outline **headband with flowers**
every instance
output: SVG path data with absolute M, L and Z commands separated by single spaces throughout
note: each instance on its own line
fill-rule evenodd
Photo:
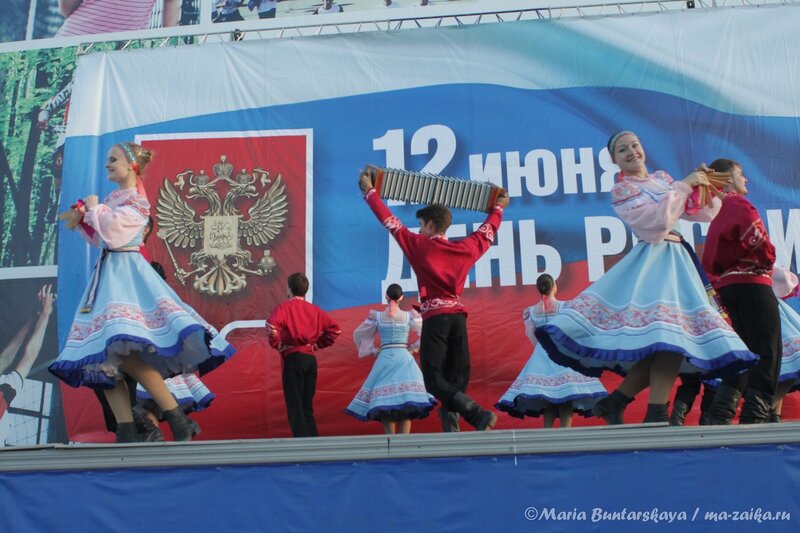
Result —
M 138 162 L 135 154 L 133 149 L 129 143 L 120 143 L 116 146 L 118 146 L 122 149 L 125 154 L 127 160 L 131 163 L 131 167 L 138 176 L 140 174 Z

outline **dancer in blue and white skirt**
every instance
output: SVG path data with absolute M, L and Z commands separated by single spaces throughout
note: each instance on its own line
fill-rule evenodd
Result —
M 411 420 L 426 418 L 437 403 L 433 396 L 426 391 L 422 373 L 410 351 L 418 349 L 418 341 L 409 347 L 409 333 L 419 334 L 423 321 L 416 311 L 403 311 L 398 306 L 403 297 L 402 287 L 393 283 L 387 290 L 386 297 L 389 305 L 383 312 L 370 311 L 368 317 L 354 332 L 354 339 L 361 357 L 372 355 L 378 356 L 366 380 L 345 412 L 363 421 L 377 420 L 382 423 L 387 434 L 410 432 Z M 376 347 L 374 341 L 377 334 L 380 341 L 380 348 Z
M 164 378 L 197 370 L 208 372 L 230 358 L 235 350 L 164 282 L 139 251 L 150 208 L 140 176 L 153 154 L 134 143 L 122 143 L 111 147 L 106 164 L 108 179 L 119 186 L 101 204 L 95 195 L 87 196 L 64 215 L 70 227 L 75 227 L 88 242 L 103 249 L 92 279 L 82 298 L 82 306 L 77 310 L 63 350 L 56 361 L 50 366 L 50 371 L 73 387 L 84 386 L 103 388 L 117 422 L 117 442 L 130 442 L 136 439 L 129 394 L 122 374 L 127 374 L 147 389 L 164 413 L 176 440 L 189 440 L 199 432 L 199 426 L 186 417 L 164 383 Z
M 798 276 L 784 267 L 775 267 L 773 274 L 773 283 L 772 287 L 778 299 L 781 326 L 782 348 L 782 355 L 776 391 L 773 402 L 773 410 L 770 422 L 781 422 L 781 413 L 783 400 L 786 394 L 800 390 L 800 315 L 785 300 L 798 295 Z
M 620 180 L 612 189 L 613 208 L 618 216 L 633 229 L 639 240 L 629 253 L 603 276 L 574 299 L 564 304 L 558 316 L 536 330 L 536 335 L 553 360 L 592 375 L 599 375 L 605 368 L 627 376 L 619 388 L 595 406 L 595 414 L 611 424 L 623 424 L 622 411 L 638 392 L 650 387 L 649 403 L 645 422 L 668 422 L 668 397 L 678 373 L 698 373 L 709 376 L 741 370 L 757 360 L 710 302 L 696 256 L 674 228 L 680 218 L 697 221 L 711 221 L 720 208 L 720 201 L 715 197 L 711 206 L 700 205 L 697 193 L 699 185 L 710 185 L 702 169 L 677 182 L 662 170 L 649 174 L 645 165 L 645 151 L 635 133 L 624 131 L 613 135 L 607 146 L 613 162 L 621 168 Z
M 518 418 L 543 416 L 544 427 L 552 428 L 555 417 L 559 417 L 562 427 L 571 427 L 573 411 L 586 417 L 591 416 L 593 407 L 599 400 L 608 395 L 606 390 L 598 378 L 589 377 L 557 364 L 551 360 L 546 351 L 536 341 L 534 331 L 538 325 L 546 324 L 553 316 L 557 315 L 563 303 L 556 299 L 557 285 L 550 274 L 541 274 L 537 280 L 537 288 L 542 296 L 542 302 L 526 309 L 523 314 L 526 335 L 536 347 L 527 363 L 509 389 L 495 405 L 496 408 Z

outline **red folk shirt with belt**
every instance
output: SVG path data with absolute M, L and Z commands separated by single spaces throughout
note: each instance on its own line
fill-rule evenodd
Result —
M 742 283 L 772 285 L 772 272 L 776 256 L 774 246 L 770 241 L 764 223 L 755 207 L 742 195 L 732 192 L 725 195 L 719 213 L 710 225 L 703 252 L 702 266 L 709 275 L 715 289 Z
M 312 355 L 318 350 L 332 345 L 341 333 L 339 326 L 319 307 L 306 301 L 303 297 L 295 296 L 275 307 L 267 319 L 266 326 L 269 344 L 281 354 L 282 358 L 292 353 L 302 353 Z
M 481 226 L 467 237 L 458 241 L 449 241 L 445 235 L 426 236 L 411 232 L 393 215 L 380 198 L 373 187 L 366 192 L 365 200 L 378 219 L 390 232 L 406 256 L 417 277 L 420 303 L 420 312 L 423 319 L 442 314 L 467 313 L 460 299 L 468 273 L 474 264 L 489 248 L 494 240 L 494 236 L 502 220 L 503 208 L 496 204 Z

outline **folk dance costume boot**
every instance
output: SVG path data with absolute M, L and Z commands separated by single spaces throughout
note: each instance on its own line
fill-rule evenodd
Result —
M 485 410 L 473 400 L 462 392 L 458 392 L 451 398 L 451 405 L 455 408 L 454 410 L 461 414 L 467 422 L 473 426 L 478 431 L 484 431 L 490 429 L 496 424 L 497 416 L 490 411 Z
M 129 443 L 138 442 L 137 435 L 136 427 L 134 422 L 123 422 L 121 423 L 117 423 L 116 436 L 116 443 Z
M 619 425 L 624 423 L 623 416 L 624 410 L 633 399 L 626 396 L 617 390 L 615 390 L 609 395 L 597 402 L 591 412 L 595 417 L 602 418 L 610 425 Z
M 773 410 L 770 413 L 770 417 L 768 421 L 770 423 L 780 423 L 781 421 L 781 416 Z
M 190 441 L 192 438 L 200 433 L 200 426 L 194 421 L 188 418 L 183 412 L 179 406 L 169 411 L 163 411 L 164 418 L 169 424 L 172 430 L 175 441 Z
M 664 404 L 648 404 L 646 414 L 643 423 L 666 422 L 670 422 L 669 409 L 669 403 Z
M 744 395 L 744 401 L 740 415 L 740 424 L 755 424 L 768 422 L 772 413 L 772 408 L 773 396 L 770 394 L 761 390 L 747 389 Z
M 456 412 L 449 412 L 446 408 L 442 406 L 437 410 L 441 420 L 442 428 L 443 432 L 460 432 L 459 421 L 459 414 Z
M 709 411 L 709 425 L 729 425 L 734 417 L 741 397 L 741 392 L 734 387 L 722 383 L 718 389 L 713 403 Z
M 710 425 L 710 410 L 715 398 L 716 392 L 713 388 L 705 386 L 704 389 L 700 407 L 701 416 L 700 416 L 699 425 Z
M 672 426 L 684 426 L 685 418 L 691 408 L 692 407 L 685 402 L 681 400 L 675 400 L 673 407 L 672 412 L 669 418 L 669 424 Z
M 163 434 L 160 430 L 147 415 L 147 413 L 142 407 L 134 406 L 133 411 L 133 416 L 138 435 L 138 440 L 142 442 L 164 442 Z

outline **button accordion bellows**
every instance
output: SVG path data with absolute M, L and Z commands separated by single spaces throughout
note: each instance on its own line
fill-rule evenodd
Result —
M 371 171 L 373 178 L 373 186 L 382 198 L 422 204 L 440 204 L 450 208 L 454 208 L 486 212 L 491 211 L 503 189 L 491 183 L 474 181 L 425 173 L 366 165 L 367 171 Z

